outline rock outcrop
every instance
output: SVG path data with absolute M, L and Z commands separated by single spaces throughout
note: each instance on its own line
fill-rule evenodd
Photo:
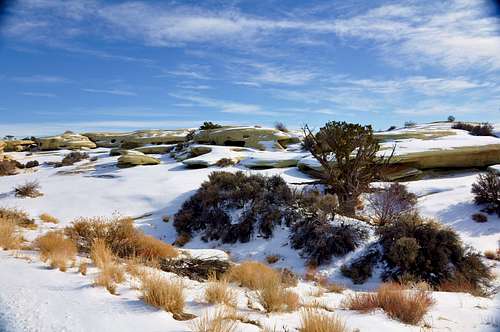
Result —
M 96 144 L 90 140 L 88 137 L 68 131 L 61 135 L 45 137 L 37 138 L 36 142 L 40 150 L 49 150 L 68 149 L 72 150 L 81 149 L 91 149 L 96 148 Z
M 133 132 L 121 133 L 102 132 L 88 133 L 82 134 L 87 137 L 99 147 L 114 148 L 118 147 L 131 148 L 135 148 L 147 145 L 160 145 L 180 143 L 184 141 L 189 131 L 183 129 L 181 130 L 142 130 Z
M 0 161 L 2 161 L 4 157 L 3 152 L 4 154 L 4 149 L 6 145 L 5 142 L 0 140 Z
M 36 146 L 36 142 L 32 140 L 24 139 L 22 140 L 9 140 L 3 141 L 5 145 L 3 149 L 5 153 L 6 152 L 18 152 L 27 151 Z
M 160 160 L 151 156 L 146 155 L 142 152 L 131 150 L 125 150 L 121 152 L 121 156 L 118 159 L 118 167 L 129 167 L 143 165 L 156 165 L 160 163 Z
M 204 144 L 234 146 L 253 148 L 261 150 L 281 150 L 289 144 L 295 143 L 299 142 L 299 138 L 293 135 L 271 128 L 247 127 L 224 127 L 215 129 L 202 130 L 195 134 L 194 139 L 195 143 Z

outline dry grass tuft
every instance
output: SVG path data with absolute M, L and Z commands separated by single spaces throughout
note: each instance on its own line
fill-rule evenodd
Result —
M 500 249 L 496 249 L 498 250 L 496 252 L 492 250 L 487 250 L 484 252 L 484 256 L 489 259 L 494 260 L 499 260 L 500 262 Z
M 50 223 L 57 224 L 59 223 L 59 220 L 55 217 L 49 214 L 45 213 L 44 213 L 39 216 L 40 220 L 41 220 L 46 223 Z
M 280 260 L 280 256 L 278 255 L 268 255 L 266 258 L 266 262 L 269 264 L 273 264 L 279 261 Z
M 43 195 L 44 194 L 40 192 L 40 184 L 36 181 L 29 181 L 25 183 L 25 184 L 17 186 L 14 188 L 15 194 L 16 195 L 14 196 L 26 198 L 25 197 L 35 198 Z
M 158 274 L 146 274 L 141 277 L 142 284 L 141 289 L 143 300 L 148 304 L 172 313 L 180 315 L 183 313 L 185 302 L 185 296 L 183 292 L 183 284 L 179 281 L 169 281 Z
M 240 264 L 235 266 L 231 268 L 228 275 L 229 281 L 238 283 L 242 286 L 247 287 L 251 289 L 258 289 L 262 285 L 280 278 L 279 273 L 268 266 L 262 263 L 255 261 L 245 261 Z
M 79 266 L 78 272 L 83 275 L 86 276 L 88 267 L 88 264 L 85 262 L 81 262 Z
M 421 290 L 411 291 L 406 291 L 400 284 L 388 283 L 381 286 L 376 293 L 371 293 L 357 294 L 349 297 L 343 302 L 344 306 L 351 310 L 356 310 L 366 312 L 380 308 L 384 310 L 388 316 L 404 323 L 415 325 L 419 323 L 427 312 L 434 301 L 429 293 Z
M 237 295 L 235 291 L 230 288 L 229 282 L 225 279 L 217 280 L 215 275 L 209 276 L 209 283 L 205 289 L 204 296 L 207 303 L 214 304 L 222 304 L 226 305 L 230 307 L 236 307 L 237 301 Z
M 232 314 L 226 308 L 222 308 L 214 312 L 207 312 L 201 317 L 197 319 L 190 324 L 191 329 L 195 332 L 236 332 L 237 324 L 235 320 L 229 318 Z
M 323 314 L 315 310 L 311 309 L 305 309 L 301 314 L 301 325 L 298 330 L 301 332 L 347 332 L 348 330 L 344 322 L 337 317 L 336 316 Z
M 94 263 L 101 270 L 94 281 L 95 285 L 104 287 L 112 294 L 116 294 L 116 289 L 117 285 L 125 280 L 125 274 L 123 268 L 117 263 L 114 255 L 104 241 L 105 240 L 97 239 L 91 249 L 91 257 Z
M 18 249 L 21 246 L 22 238 L 18 231 L 16 223 L 10 219 L 4 219 L 0 218 L 0 247 L 6 250 Z
M 0 208 L 0 220 L 9 220 L 14 222 L 17 226 L 31 229 L 36 227 L 34 220 L 30 218 L 28 214 L 24 211 L 19 209 L 11 208 Z
M 59 231 L 52 231 L 38 237 L 35 241 L 35 245 L 40 251 L 40 259 L 45 262 L 48 262 L 52 268 L 58 268 L 63 272 L 67 270 L 69 260 L 74 263 L 77 250 L 73 241 L 65 237 L 63 233 Z
M 66 234 L 76 242 L 81 252 L 89 252 L 95 240 L 100 240 L 104 241 L 114 255 L 123 258 L 129 258 L 138 257 L 144 262 L 156 260 L 163 258 L 170 258 L 178 256 L 178 252 L 174 247 L 155 238 L 147 235 L 134 227 L 133 218 L 114 218 L 110 219 L 102 218 L 81 218 L 73 222 L 71 226 L 66 228 Z
M 265 283 L 261 284 L 257 292 L 258 297 L 259 301 L 267 312 L 288 312 L 296 310 L 299 306 L 299 298 L 297 294 L 293 292 L 286 289 L 280 281 L 279 276 L 274 278 L 270 279 Z
M 452 280 L 445 281 L 438 285 L 437 290 L 445 292 L 464 293 L 468 293 L 474 296 L 486 296 L 485 291 L 473 283 L 469 281 L 464 278 L 459 277 Z

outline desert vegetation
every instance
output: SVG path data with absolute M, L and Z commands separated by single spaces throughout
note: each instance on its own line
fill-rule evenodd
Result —
M 495 213 L 500 217 L 500 176 L 493 171 L 489 171 L 483 174 L 479 174 L 476 182 L 472 186 L 472 192 L 474 196 L 474 200 L 476 204 L 484 206 L 484 210 L 489 213 Z
M 25 228 L 31 229 L 36 228 L 35 220 L 31 218 L 26 211 L 20 209 L 14 208 L 0 207 L 0 220 L 12 221 L 16 225 L 20 227 Z
M 59 220 L 55 217 L 47 213 L 43 213 L 39 216 L 40 220 L 41 220 L 46 223 L 58 224 L 59 222 Z
M 58 167 L 69 166 L 73 165 L 78 162 L 89 158 L 89 156 L 87 153 L 83 153 L 78 151 L 73 151 L 68 154 L 59 162 L 54 163 L 54 167 Z
M 235 163 L 232 159 L 228 158 L 222 158 L 216 162 L 216 166 L 221 167 L 228 167 L 234 165 Z
M 28 181 L 24 183 L 24 184 L 16 186 L 14 189 L 15 195 L 18 197 L 25 198 L 27 197 L 31 198 L 35 198 L 43 195 L 44 194 L 40 191 L 41 187 L 38 181 Z
M 116 257 L 114 255 L 103 239 L 96 239 L 92 245 L 90 255 L 96 267 L 98 267 L 100 271 L 94 281 L 95 286 L 104 286 L 111 294 L 116 294 L 117 285 L 125 280 L 125 275 L 123 267 L 117 263 Z
M 274 128 L 278 130 L 283 132 L 288 133 L 289 131 L 285 124 L 282 122 L 277 122 L 274 124 Z
M 230 307 L 236 307 L 237 296 L 236 291 L 232 290 L 228 281 L 226 278 L 217 279 L 214 273 L 209 277 L 208 284 L 205 289 L 204 296 L 206 302 L 212 304 L 223 304 Z
M 398 183 L 394 183 L 375 193 L 368 198 L 370 209 L 371 207 L 371 219 L 375 225 L 382 226 L 392 223 L 403 213 L 408 213 L 415 210 L 417 199 L 415 194 L 409 192 L 404 185 Z
M 183 314 L 185 303 L 185 296 L 183 290 L 183 284 L 179 281 L 170 281 L 166 279 L 159 274 L 155 273 L 148 274 L 143 274 L 141 278 L 141 287 L 142 299 L 148 304 L 157 308 L 179 315 Z
M 350 296 L 344 300 L 343 304 L 346 308 L 363 312 L 367 312 L 375 310 L 379 308 L 383 310 L 390 317 L 405 323 L 415 325 L 421 321 L 434 302 L 430 293 L 423 290 L 405 290 L 401 285 L 392 283 L 382 284 L 378 289 L 376 293 L 359 293 Z
M 34 244 L 36 248 L 38 248 L 40 252 L 40 259 L 45 262 L 48 262 L 52 268 L 57 268 L 62 271 L 66 271 L 69 262 L 74 263 L 76 259 L 77 249 L 72 240 L 67 238 L 61 231 L 50 231 L 41 236 L 36 239 Z
M 330 314 L 326 314 L 314 309 L 306 308 L 301 313 L 301 324 L 298 331 L 303 332 L 347 332 L 349 331 L 344 322 L 339 318 L 335 316 Z
M 205 130 L 216 129 L 222 128 L 222 125 L 221 125 L 207 121 L 209 122 L 204 122 L 200 127 L 199 129 L 201 130 Z
M 478 136 L 494 136 L 493 133 L 493 126 L 489 123 L 484 123 L 476 125 L 468 123 L 460 122 L 458 122 L 452 125 L 453 130 L 454 129 L 459 129 L 468 131 L 471 135 Z
M 15 221 L 11 219 L 3 218 L 0 215 L 0 247 L 6 250 L 18 249 L 20 246 L 22 241 L 22 237 L 18 229 L 17 225 Z
M 0 176 L 4 176 L 15 175 L 17 172 L 17 163 L 14 161 L 5 159 L 0 161 Z

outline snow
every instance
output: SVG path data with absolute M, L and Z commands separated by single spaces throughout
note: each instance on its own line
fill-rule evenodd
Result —
M 166 223 L 161 220 L 164 215 L 173 216 L 187 198 L 194 193 L 211 172 L 222 170 L 232 172 L 241 171 L 271 176 L 279 174 L 289 183 L 302 183 L 314 180 L 294 167 L 276 168 L 265 170 L 251 170 L 246 168 L 264 162 L 276 162 L 293 159 L 305 163 L 315 163 L 312 158 L 295 148 L 285 151 L 261 151 L 250 149 L 210 146 L 212 152 L 195 158 L 210 165 L 221 158 L 242 159 L 241 163 L 224 169 L 213 167 L 190 169 L 166 155 L 153 155 L 161 160 L 160 165 L 129 168 L 117 168 L 117 157 L 109 157 L 109 149 L 100 148 L 89 151 L 91 157 L 97 156 L 97 161 L 86 160 L 71 166 L 56 168 L 44 164 L 35 170 L 26 170 L 17 175 L 0 178 L 0 207 L 19 207 L 35 218 L 42 213 L 49 213 L 60 220 L 59 224 L 44 224 L 37 219 L 38 229 L 25 231 L 24 235 L 29 241 L 45 231 L 63 227 L 80 217 L 123 215 L 135 217 L 137 227 L 169 243 L 174 241 L 176 234 L 171 221 Z M 0 252 L 0 331 L 190 331 L 189 322 L 174 321 L 171 314 L 149 307 L 140 300 L 139 293 L 127 282 L 118 286 L 119 295 L 114 296 L 91 284 L 96 272 L 91 266 L 88 276 L 78 275 L 74 267 L 65 273 L 49 269 L 39 261 L 35 253 L 21 252 L 32 261 L 15 258 L 12 252 Z M 479 173 L 475 171 L 452 172 L 405 183 L 418 197 L 418 207 L 421 213 L 451 227 L 459 233 L 464 242 L 480 251 L 497 249 L 500 233 L 500 219 L 490 214 L 488 223 L 478 224 L 469 217 L 481 209 L 474 204 L 470 188 Z M 500 297 L 479 298 L 466 294 L 432 292 L 436 302 L 424 320 L 436 331 L 494 331 L 498 329 L 491 324 L 500 311 Z M 231 244 L 207 243 L 197 237 L 187 244 L 185 252 L 193 257 L 264 261 L 267 255 L 280 255 L 280 260 L 273 266 L 292 269 L 301 276 L 306 271 L 304 258 L 288 244 L 289 233 L 287 227 L 278 227 L 272 240 L 257 238 L 248 243 Z M 320 298 L 308 296 L 313 286 L 310 282 L 301 282 L 294 290 L 299 293 L 304 301 L 320 301 L 335 309 L 335 314 L 345 320 L 350 329 L 365 331 L 420 331 L 421 327 L 405 325 L 389 318 L 381 311 L 366 314 L 340 309 L 339 304 L 351 291 L 340 294 L 327 293 Z M 431 148 L 465 145 L 488 144 L 497 138 L 478 138 L 458 132 L 456 135 L 426 140 L 402 140 L 402 149 L 407 152 Z M 267 315 L 247 308 L 246 292 L 240 288 L 238 310 L 272 328 L 294 330 L 299 326 L 300 316 L 297 312 Z M 318 272 L 357 291 L 365 291 L 375 289 L 380 282 L 377 272 L 365 285 L 354 285 L 340 274 L 340 266 L 363 249 L 358 250 L 321 267 Z M 215 308 L 202 302 L 204 284 L 185 279 L 187 299 L 187 312 L 200 315 Z M 31 180 L 38 180 L 44 195 L 35 199 L 15 197 L 13 191 L 15 186 Z M 10 153 L 19 161 L 37 160 L 41 163 L 59 161 L 68 151 L 33 153 Z M 239 323 L 239 331 L 260 331 L 255 326 Z M 497 262 L 487 261 L 495 266 L 496 274 L 500 272 Z M 436 130 L 446 124 L 433 126 Z M 174 278 L 172 274 L 164 274 L 168 278 Z

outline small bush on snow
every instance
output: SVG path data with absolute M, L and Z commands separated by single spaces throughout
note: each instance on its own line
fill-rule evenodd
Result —
M 472 190 L 471 190 L 474 195 L 474 200 L 476 204 L 485 206 L 485 211 L 489 213 L 495 213 L 500 217 L 500 176 L 493 171 L 489 171 L 489 172 L 479 175 L 477 180 L 472 186 Z
M 400 215 L 414 210 L 417 203 L 417 198 L 415 194 L 408 192 L 407 188 L 403 185 L 398 183 L 394 183 L 379 192 L 373 194 L 368 200 L 374 216 L 374 223 L 380 226 L 390 223 L 397 219 Z

